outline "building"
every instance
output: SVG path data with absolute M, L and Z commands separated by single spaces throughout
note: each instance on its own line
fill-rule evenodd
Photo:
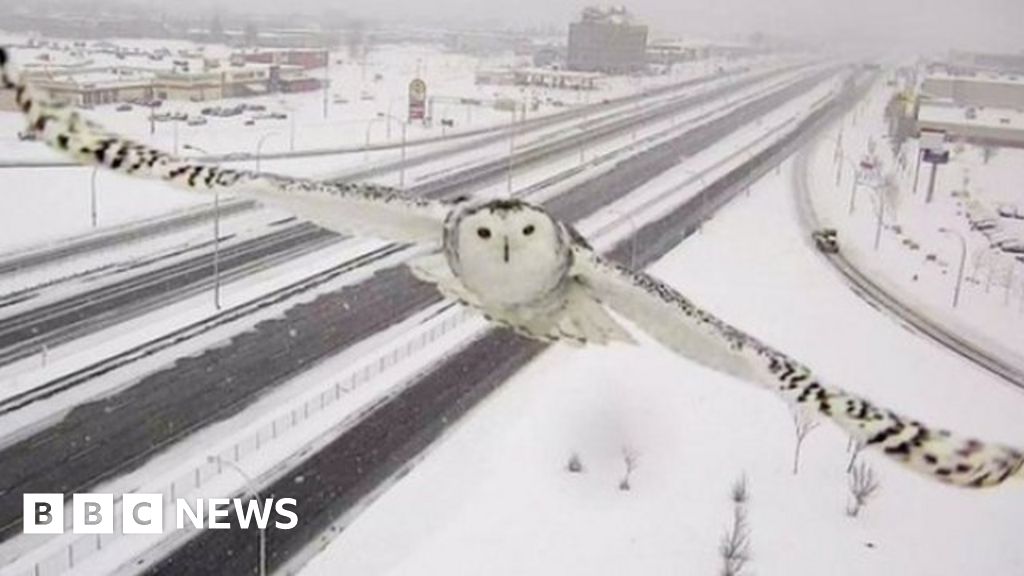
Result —
M 927 99 L 948 101 L 959 106 L 972 107 L 992 107 L 1024 109 L 1024 79 L 1015 75 L 989 74 L 957 75 L 935 74 L 922 79 L 921 95 Z
M 127 67 L 70 68 L 35 70 L 29 73 L 32 82 L 47 100 L 82 106 L 88 106 L 146 100 L 184 100 L 196 102 L 229 98 L 258 96 L 276 92 L 302 92 L 322 89 L 322 81 L 307 74 L 302 66 L 252 63 L 224 66 L 204 62 L 199 65 L 189 67 L 177 66 L 171 69 L 151 70 Z
M 327 54 L 326 50 L 302 49 L 293 50 L 266 50 L 243 54 L 242 62 L 297 66 L 307 70 L 319 68 L 323 68 L 327 63 Z
M 643 69 L 646 64 L 646 50 L 648 31 L 646 26 L 634 23 L 630 14 L 623 8 L 603 9 L 591 7 L 584 9 L 580 22 L 570 23 L 568 46 L 568 66 L 570 70 L 589 72 L 626 73 Z
M 49 101 L 84 106 L 100 105 L 135 100 L 152 100 L 155 74 L 127 67 L 105 67 L 103 68 L 85 68 L 33 70 L 27 73 L 29 79 L 37 90 Z
M 952 51 L 949 56 L 947 64 L 950 69 L 963 72 L 978 71 L 989 71 L 1019 74 L 1024 74 L 1024 52 L 1015 54 L 964 52 Z

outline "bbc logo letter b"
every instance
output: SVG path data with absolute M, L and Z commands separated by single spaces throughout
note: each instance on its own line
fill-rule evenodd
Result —
M 23 499 L 23 532 L 27 534 L 62 534 L 64 530 L 64 501 L 63 494 L 25 493 Z
M 112 494 L 86 493 L 86 494 L 73 494 L 72 518 L 73 522 L 73 534 L 112 534 L 114 530 L 114 499 Z

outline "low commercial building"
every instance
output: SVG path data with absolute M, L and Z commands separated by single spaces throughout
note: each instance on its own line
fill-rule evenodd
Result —
M 1024 79 L 1015 75 L 995 74 L 951 75 L 947 74 L 933 74 L 923 79 L 920 91 L 924 99 L 946 101 L 962 107 L 995 107 L 1017 109 L 1024 109 Z
M 1024 113 L 1017 110 L 1002 108 L 965 108 L 947 103 L 930 103 L 921 105 L 917 117 L 917 130 L 943 131 L 953 137 L 981 144 L 1003 146 L 1024 147 Z

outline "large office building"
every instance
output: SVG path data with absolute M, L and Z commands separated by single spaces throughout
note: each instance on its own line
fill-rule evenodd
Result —
M 648 30 L 646 26 L 634 22 L 632 16 L 623 8 L 600 9 L 591 7 L 584 9 L 581 20 L 570 24 L 568 47 L 568 68 L 574 71 L 616 73 L 625 73 L 642 69 L 646 63 L 646 54 Z

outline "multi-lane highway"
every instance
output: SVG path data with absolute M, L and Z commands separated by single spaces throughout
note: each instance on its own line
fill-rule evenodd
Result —
M 184 298 L 212 283 L 213 254 L 204 254 L 185 261 L 176 261 L 160 268 L 31 309 L 0 317 L 0 366 L 121 321 L 149 310 L 156 304 L 165 305 Z M 615 114 L 601 122 L 596 119 L 588 122 L 586 131 L 570 131 L 516 152 L 512 158 L 492 158 L 412 187 L 408 193 L 437 198 L 469 193 L 504 175 L 511 166 L 521 169 L 551 161 L 566 153 L 574 154 L 582 140 L 594 144 L 683 111 L 714 102 L 727 94 L 791 72 L 798 67 L 790 66 L 766 72 L 757 72 L 695 95 L 687 93 L 659 101 L 637 113 Z M 289 229 L 273 231 L 265 238 L 256 238 L 225 249 L 219 261 L 220 270 L 230 279 L 317 249 L 340 238 L 327 232 L 310 230 L 308 225 L 294 224 Z M 137 239 L 142 233 L 163 233 L 169 226 L 180 227 L 189 222 L 202 223 L 211 215 L 206 210 L 114 234 L 46 252 L 27 255 L 21 259 L 21 265 L 51 261 L 63 256 L 110 247 L 110 241 Z M 747 105 L 735 110 L 733 117 L 749 117 L 758 113 L 757 108 Z M 250 203 L 233 203 L 230 208 L 236 212 L 252 208 Z M 432 158 L 453 158 L 464 149 L 460 148 Z M 18 304 L 35 294 L 30 290 L 19 296 Z M 678 157 L 668 156 L 663 159 L 674 164 Z M 709 105 L 707 115 L 714 111 Z
M 262 394 L 320 361 L 440 300 L 434 289 L 417 281 L 403 268 L 387 268 L 367 280 L 292 307 L 283 317 L 261 323 L 227 343 L 154 372 L 102 399 L 75 407 L 60 421 L 0 450 L 0 521 L 4 538 L 12 534 L 20 519 L 22 492 L 74 492 L 136 467 L 162 449 L 208 423 L 236 414 Z M 318 479 L 300 498 L 304 512 L 302 529 L 287 534 L 271 532 L 271 561 L 278 566 L 299 549 L 307 537 L 322 530 L 335 516 L 406 462 L 443 428 L 442 422 L 460 414 L 543 348 L 500 331 L 494 331 L 435 368 L 406 392 L 382 407 L 339 440 L 338 446 L 319 452 L 301 465 Z M 626 194 L 691 155 L 814 86 L 833 71 L 820 71 L 777 91 L 737 107 L 731 114 L 711 121 L 619 163 L 612 169 L 555 197 L 547 205 L 559 218 L 575 222 Z M 639 231 L 641 249 L 637 261 L 645 262 L 669 249 L 751 178 L 789 151 L 792 139 L 776 145 L 770 154 L 757 154 L 740 169 L 713 183 L 693 202 Z M 237 553 L 222 565 L 210 556 L 226 542 L 210 538 L 248 538 L 244 531 L 233 530 L 202 535 L 159 566 L 159 571 L 187 573 L 199 566 L 222 566 L 221 573 L 247 573 L 256 565 Z M 288 493 L 287 478 L 266 492 Z M 227 541 L 227 546 L 245 548 L 248 543 Z M 443 187 L 429 193 L 440 195 L 451 192 Z

